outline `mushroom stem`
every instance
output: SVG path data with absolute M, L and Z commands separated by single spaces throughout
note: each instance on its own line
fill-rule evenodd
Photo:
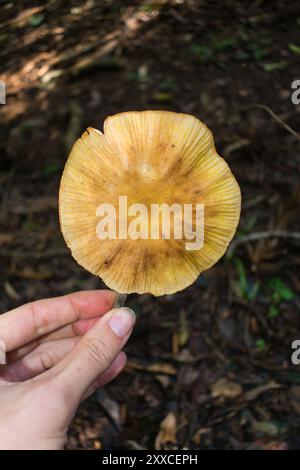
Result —
M 127 294 L 117 294 L 117 296 L 113 305 L 113 308 L 119 308 L 123 307 L 125 303 L 127 298 Z

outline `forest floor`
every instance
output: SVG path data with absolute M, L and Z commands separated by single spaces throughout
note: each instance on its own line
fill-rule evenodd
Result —
M 50 0 L 46 2 L 20 0 L 16 2 L 2 1 L 0 9 L 0 78 L 7 83 L 7 104 L 0 106 L 0 176 L 1 188 L 0 269 L 1 283 L 0 308 L 2 312 L 34 299 L 64 294 L 75 290 L 100 288 L 101 282 L 77 265 L 65 246 L 58 224 L 57 197 L 60 178 L 71 145 L 88 126 L 101 129 L 105 117 L 124 110 L 147 109 L 164 109 L 193 114 L 203 120 L 214 132 L 217 150 L 228 162 L 241 187 L 243 200 L 241 222 L 231 252 L 187 289 L 175 295 L 154 298 L 150 295 L 130 296 L 127 304 L 137 311 L 137 325 L 127 347 L 128 367 L 120 377 L 81 406 L 70 431 L 67 448 L 170 449 L 273 449 L 300 448 L 300 367 L 291 363 L 292 342 L 300 338 L 300 253 L 299 249 L 300 159 L 300 138 L 277 119 L 300 131 L 300 106 L 292 104 L 292 81 L 300 78 L 300 2 L 163 0 L 151 1 L 76 1 Z M 247 238 L 249 234 L 257 234 L 254 242 Z M 268 238 L 261 238 L 261 231 L 268 231 Z

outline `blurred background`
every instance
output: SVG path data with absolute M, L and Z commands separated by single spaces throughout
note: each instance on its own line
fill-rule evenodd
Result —
M 149 1 L 89 0 L 10 1 L 2 0 L 0 8 L 0 80 L 6 84 L 6 104 L 0 104 L 0 275 L 1 279 L 0 308 L 2 312 L 31 300 L 63 294 L 81 289 L 94 289 L 103 286 L 99 280 L 78 266 L 66 248 L 59 229 L 57 206 L 59 180 L 71 146 L 88 126 L 101 129 L 106 116 L 125 110 L 164 109 L 193 114 L 205 122 L 214 133 L 217 150 L 226 159 L 241 187 L 243 201 L 241 221 L 235 238 L 227 255 L 186 290 L 175 295 L 156 298 L 149 295 L 128 297 L 128 305 L 134 308 L 138 317 L 136 329 L 126 349 L 129 358 L 127 370 L 120 377 L 81 406 L 70 432 L 67 448 L 156 449 L 273 449 L 300 448 L 300 366 L 291 364 L 292 342 L 300 338 L 300 209 L 300 106 L 292 103 L 292 82 L 300 77 L 300 5 L 298 1 L 166 0 Z

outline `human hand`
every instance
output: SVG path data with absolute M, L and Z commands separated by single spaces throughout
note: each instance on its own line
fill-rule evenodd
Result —
M 6 347 L 7 355 L 7 365 L 0 367 L 0 449 L 62 449 L 65 443 L 68 427 L 80 403 L 97 389 L 115 378 L 125 366 L 126 356 L 122 349 L 131 334 L 135 319 L 133 311 L 127 308 L 111 309 L 117 296 L 111 290 L 77 292 L 66 296 L 36 301 L 17 308 L 0 316 L 0 339 Z

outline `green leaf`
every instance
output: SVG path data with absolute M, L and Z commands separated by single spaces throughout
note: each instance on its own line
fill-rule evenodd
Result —
M 270 279 L 269 278 L 268 285 L 271 290 L 272 290 L 273 298 L 273 299 L 275 303 L 279 303 L 284 300 L 287 301 L 292 300 L 296 297 L 293 291 L 278 277 L 274 277 Z
M 161 102 L 169 102 L 173 100 L 174 96 L 173 94 L 164 92 L 157 92 L 153 94 L 152 98 L 154 101 Z
M 33 222 L 28 221 L 23 223 L 23 229 L 27 231 L 35 231 L 39 229 L 39 225 L 38 224 Z
M 46 177 L 47 176 L 54 174 L 58 171 L 58 167 L 57 165 L 53 163 L 48 163 L 44 168 L 43 173 Z
M 278 316 L 279 312 L 279 310 L 276 306 L 272 305 L 271 305 L 269 309 L 268 315 L 270 318 L 274 318 Z
M 258 48 L 256 49 L 254 49 L 253 52 L 254 58 L 258 61 L 259 61 L 264 57 L 267 55 L 267 51 L 263 50 L 265 49 Z
M 45 18 L 45 15 L 42 13 L 36 13 L 38 14 L 33 14 L 33 15 L 29 17 L 28 22 L 30 26 L 37 27 L 40 25 L 41 25 Z
M 222 41 L 217 42 L 213 43 L 212 47 L 217 50 L 221 50 L 234 46 L 236 42 L 236 38 L 234 37 L 230 37 L 226 38 Z
M 235 55 L 235 59 L 239 61 L 245 61 L 250 59 L 250 54 L 244 51 L 240 50 L 241 51 L 237 51 Z
M 133 80 L 138 80 L 139 78 L 139 74 L 136 72 L 128 72 L 127 75 L 128 79 Z
M 9 34 L 5 32 L 6 33 L 1 33 L 0 36 L 0 43 L 2 43 L 8 40 L 9 38 Z
M 160 6 L 161 7 L 158 2 L 150 2 L 141 6 L 140 9 L 146 12 L 150 13 L 156 10 L 159 10 Z
M 176 91 L 178 87 L 177 88 L 177 84 L 174 78 L 172 77 L 167 77 L 164 79 L 158 84 L 159 90 L 164 91 Z
M 234 258 L 234 263 L 236 267 L 238 274 L 238 284 L 236 285 L 237 295 L 241 297 L 246 301 L 252 301 L 256 299 L 259 290 L 260 284 L 259 280 L 253 283 L 248 281 L 246 270 L 243 263 L 241 259 L 237 258 Z
M 265 350 L 266 346 L 265 340 L 261 338 L 257 340 L 255 344 L 257 349 L 259 349 L 261 351 Z
M 284 68 L 288 65 L 288 62 L 286 61 L 279 61 L 281 62 L 272 63 L 262 64 L 263 69 L 268 72 L 270 72 Z
M 256 281 L 253 286 L 251 290 L 248 295 L 249 300 L 252 300 L 256 299 L 259 289 L 260 286 L 260 282 L 258 281 Z
M 300 373 L 299 373 L 295 371 L 290 371 L 287 374 L 288 381 L 289 380 L 293 383 L 300 384 Z
M 294 299 L 295 295 L 292 291 L 292 290 L 287 287 L 283 291 L 282 289 L 281 295 L 282 299 L 287 301 L 292 300 Z
M 213 52 L 210 48 L 196 44 L 191 44 L 191 46 L 190 47 L 192 52 L 200 56 L 201 60 L 205 62 L 206 61 L 211 60 L 213 57 Z
M 294 44 L 289 44 L 288 46 L 291 51 L 297 54 L 300 54 L 300 46 L 298 46 Z
M 253 44 L 249 44 L 248 47 L 249 51 L 251 51 L 255 59 L 258 61 L 260 60 L 267 55 L 267 51 L 261 47 L 257 44 L 251 43 Z
M 235 264 L 238 272 L 239 280 L 239 284 L 240 290 L 243 296 L 243 297 L 247 297 L 248 289 L 248 282 L 244 265 L 240 258 L 238 258 L 235 260 Z

